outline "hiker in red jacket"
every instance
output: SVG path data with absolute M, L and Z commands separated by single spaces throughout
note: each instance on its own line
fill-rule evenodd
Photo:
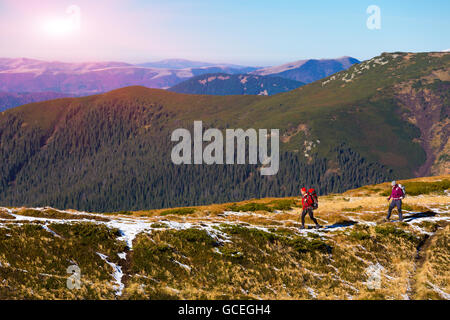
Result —
M 399 219 L 399 221 L 403 221 L 401 206 L 402 206 L 402 199 L 404 198 L 404 194 L 402 188 L 395 182 L 397 181 L 392 181 L 391 186 L 392 184 L 392 190 L 391 194 L 388 198 L 388 201 L 392 199 L 392 200 L 389 206 L 388 213 L 386 220 L 389 221 L 391 214 L 392 211 L 394 207 L 397 207 L 398 211 Z
M 313 212 L 313 206 L 315 202 L 312 196 L 309 192 L 307 192 L 306 188 L 302 188 L 301 190 L 302 198 L 302 207 L 303 209 L 301 217 L 302 225 L 299 229 L 304 229 L 305 227 L 305 217 L 307 213 L 311 219 L 315 224 L 317 229 L 321 227 L 320 226 L 315 218 L 314 219 Z

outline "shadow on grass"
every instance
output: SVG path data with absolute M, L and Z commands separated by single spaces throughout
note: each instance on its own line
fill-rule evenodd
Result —
M 358 223 L 358 222 L 350 220 L 346 220 L 344 221 L 340 221 L 328 226 L 325 226 L 324 229 L 331 229 L 343 227 L 347 227 L 352 226 Z
M 431 211 L 427 211 L 425 212 L 420 212 L 414 213 L 404 217 L 403 221 L 405 222 L 409 222 L 413 220 L 421 218 L 433 217 L 437 214 L 436 213 Z

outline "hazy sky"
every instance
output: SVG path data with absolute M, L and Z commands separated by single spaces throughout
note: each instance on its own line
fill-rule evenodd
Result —
M 193 0 L 189 1 L 173 0 L 70 0 L 0 0 L 0 57 L 25 57 L 49 60 L 76 61 L 109 60 L 132 62 L 144 62 L 167 58 L 182 58 L 195 60 L 253 65 L 273 65 L 306 58 L 324 58 L 348 55 L 364 60 L 385 51 L 439 51 L 450 48 L 450 0 L 423 1 L 407 0 L 394 1 L 334 0 L 296 1 L 280 0 Z M 381 11 L 381 29 L 371 31 L 365 24 L 370 15 L 366 11 L 369 5 L 377 5 Z M 65 12 L 72 4 L 72 12 Z

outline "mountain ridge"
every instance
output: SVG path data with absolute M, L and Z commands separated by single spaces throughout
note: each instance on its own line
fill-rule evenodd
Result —
M 334 59 L 308 59 L 300 60 L 284 64 L 279 66 L 263 68 L 250 73 L 255 75 L 276 76 L 281 77 L 306 83 L 310 83 L 323 78 L 340 71 L 347 69 L 354 64 L 360 63 L 360 61 L 354 58 L 346 56 Z
M 442 53 L 386 53 L 331 76 L 291 91 L 270 96 L 213 96 L 180 94 L 141 87 L 128 87 L 93 96 L 63 99 L 26 105 L 0 113 L 0 153 L 5 160 L 0 177 L 0 204 L 45 205 L 92 210 L 122 210 L 231 201 L 254 197 L 286 196 L 298 193 L 298 185 L 311 185 L 324 194 L 393 178 L 411 177 L 428 160 L 432 162 L 427 171 L 447 173 L 448 167 L 448 109 L 446 105 L 450 55 Z M 257 166 L 176 166 L 170 163 L 171 133 L 175 128 L 192 129 L 193 120 L 203 120 L 204 128 L 280 128 L 280 171 L 275 177 L 261 178 Z M 407 98 L 423 93 L 434 98 L 432 105 L 425 107 L 436 121 L 432 127 L 422 126 Z M 431 142 L 427 137 L 433 136 L 433 131 L 442 133 Z M 223 184 L 217 185 L 218 178 Z
M 206 63 L 179 59 L 169 59 L 153 63 L 147 63 L 134 65 L 129 63 L 112 61 L 108 62 L 87 62 L 73 63 L 22 58 L 0 58 L 0 91 L 11 92 L 55 92 L 78 96 L 105 92 L 122 87 L 137 85 L 153 88 L 169 88 L 190 78 L 209 73 L 217 73 L 240 74 L 258 72 L 264 72 L 256 67 L 243 66 L 225 63 L 221 64 Z M 314 71 L 310 68 L 305 76 L 309 80 L 304 82 L 310 82 L 312 78 L 317 79 L 330 73 L 342 70 L 343 64 L 322 71 L 322 66 L 316 66 Z M 287 73 L 296 73 L 296 75 L 280 73 L 281 77 L 288 78 L 302 77 L 298 75 L 299 71 L 292 70 Z
M 270 77 L 247 74 L 237 74 L 233 75 L 222 73 L 212 73 L 193 77 L 166 90 L 174 92 L 193 94 L 222 95 L 271 95 L 292 90 L 304 85 L 304 83 L 279 77 Z

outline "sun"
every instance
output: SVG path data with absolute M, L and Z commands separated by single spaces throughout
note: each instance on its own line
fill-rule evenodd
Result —
M 56 37 L 66 36 L 80 29 L 81 10 L 77 5 L 72 5 L 66 8 L 66 16 L 62 17 L 54 17 L 43 20 L 42 28 L 45 34 L 52 36 L 58 36 Z
M 56 19 L 51 19 L 44 22 L 43 25 L 43 30 L 47 35 L 52 36 L 66 36 L 73 32 L 74 31 L 74 27 L 72 25 L 70 20 L 66 19 L 62 19 L 54 18 Z

